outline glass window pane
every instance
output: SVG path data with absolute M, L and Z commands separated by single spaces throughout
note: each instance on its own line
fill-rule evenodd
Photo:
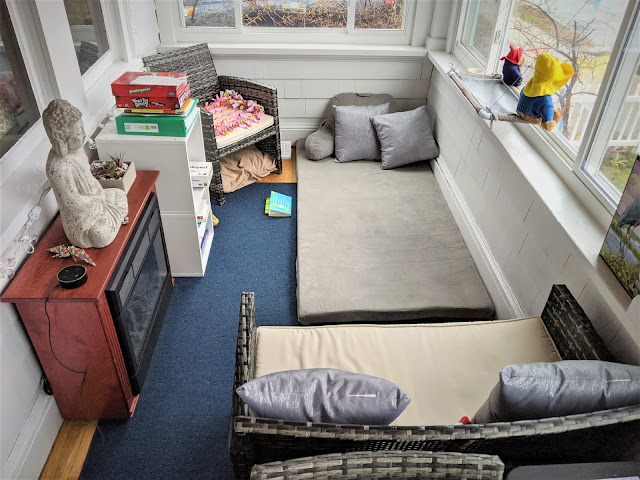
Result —
M 356 0 L 355 19 L 355 28 L 368 29 L 394 29 L 398 30 L 403 28 L 403 18 L 404 0 Z
M 233 28 L 235 25 L 234 0 L 183 0 L 183 13 L 186 27 L 195 26 L 222 27 Z
M 64 0 L 65 9 L 69 23 L 79 65 L 82 75 L 105 53 L 109 50 L 109 47 L 100 0 Z
M 0 38 L 1 42 L 0 49 L 0 156 L 4 155 L 35 122 L 39 119 L 40 115 L 25 67 L 22 56 L 9 15 L 5 0 L 0 0 Z
M 486 60 L 490 51 L 496 23 L 498 17 L 500 4 L 499 0 L 472 0 L 468 2 L 462 38 L 462 43 L 467 47 Z
M 636 157 L 640 152 L 640 74 L 636 73 L 631 83 L 628 93 L 623 102 L 622 107 L 611 113 L 615 116 L 615 122 L 613 126 L 613 130 L 606 148 L 602 162 L 594 168 L 587 167 L 587 171 L 591 170 L 590 174 L 596 173 L 595 178 L 604 177 L 621 194 L 626 184 Z
M 575 71 L 574 75 L 565 86 L 553 95 L 554 104 L 562 109 L 563 116 L 555 132 L 576 154 L 581 145 L 608 62 L 628 4 L 627 0 L 607 1 L 579 0 L 516 0 L 506 44 L 506 55 L 509 42 L 517 47 L 523 47 L 526 64 L 521 69 L 525 83 L 532 77 L 534 69 L 535 60 L 540 53 L 547 52 L 564 62 L 571 63 Z
M 347 28 L 348 0 L 302 0 L 298 1 L 286 0 L 242 0 L 242 11 L 243 25 L 249 27 L 288 27 L 311 28 Z

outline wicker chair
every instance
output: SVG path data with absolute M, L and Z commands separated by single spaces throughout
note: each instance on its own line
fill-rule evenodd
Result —
M 267 85 L 241 78 L 228 76 L 218 76 L 207 44 L 200 44 L 166 53 L 143 57 L 144 66 L 151 71 L 187 72 L 192 97 L 198 99 L 201 103 L 212 100 L 221 90 L 232 89 L 239 93 L 247 100 L 253 100 L 262 105 L 266 113 L 274 118 L 273 125 L 237 142 L 219 149 L 216 143 L 212 115 L 201 109 L 201 117 L 206 161 L 211 162 L 213 167 L 213 177 L 210 187 L 210 196 L 222 206 L 225 201 L 220 172 L 220 159 L 243 148 L 255 144 L 260 151 L 274 155 L 276 166 L 276 173 L 282 173 L 282 165 L 277 96 L 276 88 Z
M 419 426 L 381 426 L 302 423 L 252 417 L 248 408 L 235 392 L 236 388 L 253 378 L 255 373 L 256 323 L 254 293 L 242 293 L 237 347 L 231 424 L 230 453 L 237 479 L 248 479 L 253 465 L 312 455 L 358 451 L 400 450 L 405 451 L 444 451 L 498 455 L 506 465 L 507 470 L 519 465 L 543 463 L 562 463 L 629 460 L 640 457 L 640 405 L 575 415 L 532 420 L 486 424 Z M 543 322 L 563 359 L 612 360 L 610 354 L 581 308 L 564 285 L 554 285 L 542 316 Z
M 317 480 L 364 480 L 388 478 L 401 479 L 454 479 L 477 480 L 499 480 L 503 478 L 504 465 L 497 456 L 474 454 L 411 451 L 407 452 L 387 451 L 385 452 L 356 452 L 322 455 L 254 466 L 251 472 L 251 480 L 266 480 L 271 479 L 294 480 L 312 479 Z

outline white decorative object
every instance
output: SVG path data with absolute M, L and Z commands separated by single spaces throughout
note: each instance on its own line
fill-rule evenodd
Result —
M 126 194 L 120 189 L 104 189 L 91 173 L 88 159 L 82 148 L 86 137 L 83 126 L 81 112 L 65 100 L 53 100 L 44 111 L 42 117 L 45 130 L 52 145 L 46 164 L 46 174 L 53 190 L 57 201 L 64 231 L 69 240 L 73 245 L 84 248 L 101 248 L 110 244 L 116 236 L 121 225 L 128 222 L 128 204 Z
M 117 133 L 115 122 L 111 120 L 95 139 L 99 158 L 103 161 L 107 160 L 125 150 L 128 157 L 135 158 L 136 168 L 144 170 L 160 170 L 160 175 L 156 183 L 159 206 L 172 275 L 176 277 L 202 277 L 205 272 L 214 234 L 214 227 L 211 216 L 209 187 L 192 187 L 190 167 L 206 161 L 205 156 L 200 116 L 197 116 L 196 121 L 185 137 L 148 136 L 136 135 L 121 135 Z M 212 170 L 209 170 L 206 182 L 210 186 Z
M 117 188 L 127 193 L 132 185 L 136 177 L 136 172 L 134 162 L 125 162 L 126 167 L 127 167 L 123 175 L 117 178 L 102 178 L 96 175 L 94 169 L 96 165 L 103 162 L 92 162 L 91 168 L 93 175 L 104 189 L 111 188 Z

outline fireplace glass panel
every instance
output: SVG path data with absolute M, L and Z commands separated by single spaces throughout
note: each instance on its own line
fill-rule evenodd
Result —
M 151 322 L 154 317 L 156 307 L 167 277 L 167 268 L 164 256 L 164 250 L 160 233 L 156 230 L 152 248 L 148 250 L 145 258 L 136 276 L 137 280 L 124 309 L 125 324 L 131 340 L 133 352 L 137 361 L 141 358 Z M 135 269 L 135 262 L 131 269 Z

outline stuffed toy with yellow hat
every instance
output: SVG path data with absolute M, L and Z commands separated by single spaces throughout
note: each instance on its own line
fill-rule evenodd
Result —
M 559 107 L 554 107 L 551 95 L 555 93 L 567 83 L 574 73 L 572 65 L 568 63 L 562 63 L 551 55 L 545 52 L 538 57 L 535 64 L 534 74 L 521 92 L 516 110 L 519 116 L 531 123 L 539 124 L 545 130 L 552 131 L 563 115 Z

